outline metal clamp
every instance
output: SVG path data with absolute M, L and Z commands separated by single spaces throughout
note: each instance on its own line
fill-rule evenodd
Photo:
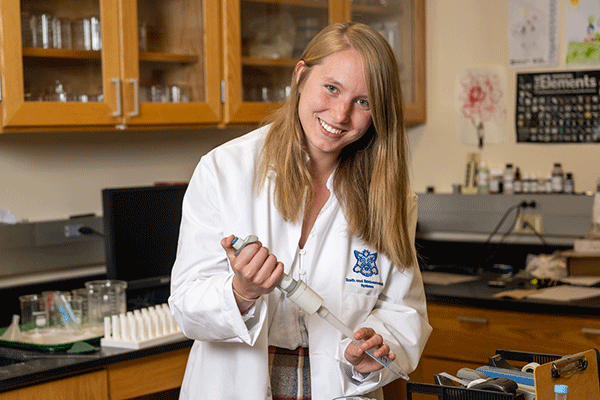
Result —
M 576 372 L 585 370 L 588 366 L 588 362 L 583 354 L 573 356 L 565 357 L 561 359 L 557 360 L 552 363 L 551 372 L 552 378 L 555 379 L 566 376 L 570 375 Z

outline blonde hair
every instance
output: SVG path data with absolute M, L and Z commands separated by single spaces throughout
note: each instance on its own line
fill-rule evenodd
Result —
M 270 127 L 261 154 L 259 169 L 254 181 L 256 191 L 261 189 L 270 170 L 275 170 L 275 199 L 277 208 L 286 221 L 297 221 L 302 219 L 305 206 L 312 196 L 313 184 L 307 163 L 308 157 L 305 147 L 305 139 L 298 114 L 299 90 L 313 67 L 331 54 L 350 48 L 356 49 L 362 57 L 372 119 L 372 123 L 362 138 L 345 147 L 340 154 L 333 182 L 334 192 L 340 202 L 348 223 L 349 233 L 360 238 L 379 252 L 384 254 L 401 269 L 414 263 L 414 249 L 409 232 L 408 210 L 410 195 L 406 137 L 403 123 L 402 100 L 398 67 L 393 52 L 385 39 L 371 27 L 360 23 L 345 22 L 333 24 L 320 31 L 309 44 L 301 57 L 307 67 L 299 78 L 294 74 L 291 81 L 290 99 L 269 118 Z

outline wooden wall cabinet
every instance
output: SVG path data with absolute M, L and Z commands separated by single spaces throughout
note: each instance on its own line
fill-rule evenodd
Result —
M 215 1 L 193 0 L 126 0 L 52 0 L 45 2 L 30 0 L 0 0 L 2 104 L 2 122 L 4 130 L 103 129 L 143 126 L 170 126 L 215 124 L 220 121 L 220 99 L 219 92 L 220 48 L 219 7 Z
M 225 126 L 258 123 L 285 99 L 289 92 L 289 81 L 300 52 L 317 32 L 329 23 L 352 19 L 370 24 L 387 37 L 397 54 L 401 71 L 407 125 L 425 123 L 425 0 L 221 0 L 52 0 L 45 2 L 33 0 L 0 0 L 0 56 L 1 99 L 0 132 L 63 130 L 97 130 L 139 128 Z

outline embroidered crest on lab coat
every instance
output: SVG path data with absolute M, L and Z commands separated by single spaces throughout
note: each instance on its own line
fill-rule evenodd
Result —
M 357 261 L 353 268 L 353 271 L 367 277 L 373 276 L 378 274 L 379 272 L 375 262 L 377 258 L 377 252 L 372 253 L 368 250 L 364 249 L 361 253 L 355 249 L 354 254 L 357 260 Z

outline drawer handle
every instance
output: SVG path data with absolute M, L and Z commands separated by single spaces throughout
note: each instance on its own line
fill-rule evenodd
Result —
M 584 328 L 582 328 L 581 331 L 582 333 L 587 334 L 600 335 L 600 329 Z
M 486 324 L 488 323 L 488 319 L 486 318 L 477 318 L 461 316 L 458 316 L 457 319 L 458 321 L 463 322 L 475 323 L 482 324 Z

